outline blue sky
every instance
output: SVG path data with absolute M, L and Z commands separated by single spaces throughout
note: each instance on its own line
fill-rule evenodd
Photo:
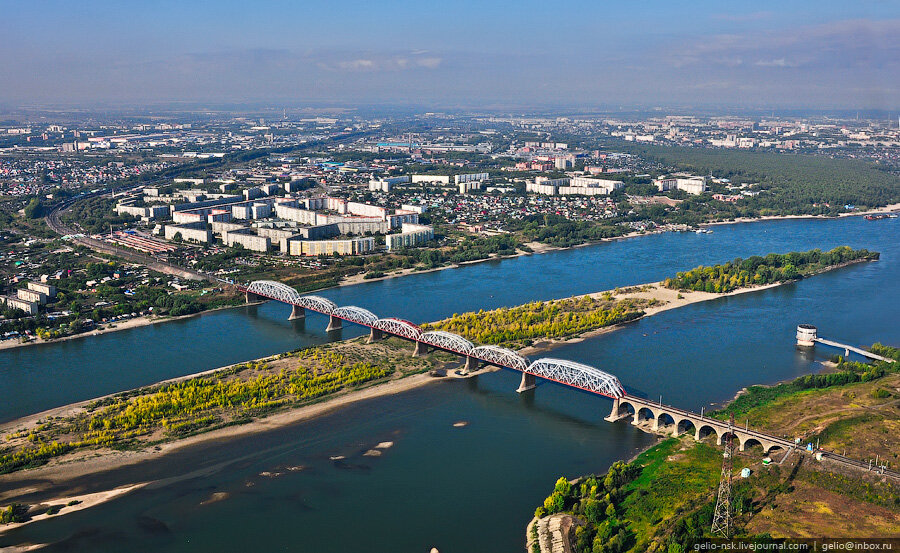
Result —
M 165 102 L 378 103 L 473 107 L 486 106 L 707 106 L 893 109 L 900 107 L 900 1 L 819 2 L 814 1 L 694 2 L 671 1 L 573 2 L 407 1 L 231 2 L 44 1 L 29 2 L 0 0 L 0 102 L 73 104 Z

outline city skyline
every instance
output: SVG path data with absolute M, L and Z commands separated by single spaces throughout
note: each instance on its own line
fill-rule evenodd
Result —
M 581 106 L 586 108 L 628 106 L 741 106 L 749 108 L 872 109 L 890 110 L 899 108 L 900 8 L 887 2 L 779 4 L 764 1 L 747 6 L 695 3 L 688 8 L 656 2 L 633 6 L 570 2 L 549 6 L 533 2 L 499 6 L 460 2 L 438 7 L 398 1 L 376 8 L 355 1 L 326 6 L 272 2 L 251 6 L 231 2 L 145 5 L 96 2 L 84 6 L 51 1 L 35 5 L 4 2 L 6 16 L 0 24 L 6 55 L 0 62 L 0 72 L 6 76 L 0 95 L 0 105 L 84 105 L 195 102 L 199 103 L 380 104 L 456 107 Z

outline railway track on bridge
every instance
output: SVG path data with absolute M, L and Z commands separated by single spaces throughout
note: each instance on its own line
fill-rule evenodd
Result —
M 517 391 L 523 391 L 534 388 L 537 377 L 615 400 L 613 412 L 607 420 L 622 418 L 618 411 L 620 401 L 636 405 L 634 415 L 635 423 L 639 422 L 640 410 L 645 408 L 657 411 L 656 422 L 663 413 L 673 418 L 677 434 L 679 421 L 687 420 L 696 427 L 698 436 L 701 428 L 709 426 L 720 439 L 726 433 L 727 423 L 683 409 L 627 394 L 624 388 L 615 376 L 590 366 L 562 359 L 544 358 L 532 361 L 509 349 L 489 345 L 477 346 L 461 336 L 442 331 L 426 332 L 411 322 L 396 318 L 380 318 L 369 310 L 355 306 L 338 306 L 328 299 L 312 295 L 302 295 L 293 288 L 275 281 L 256 281 L 247 285 L 234 285 L 246 294 L 248 301 L 255 296 L 282 302 L 293 306 L 292 318 L 304 317 L 307 309 L 329 316 L 328 330 L 340 329 L 344 320 L 370 329 L 370 340 L 376 340 L 387 334 L 416 342 L 416 354 L 422 354 L 429 347 L 443 350 L 465 357 L 467 369 L 477 368 L 477 364 L 483 363 L 522 373 L 522 383 Z M 798 447 L 798 443 L 746 427 L 730 429 L 732 434 L 741 436 L 742 445 L 754 439 L 768 451 L 776 446 L 789 453 Z M 823 450 L 817 450 L 824 458 L 842 465 L 869 471 L 876 469 L 878 474 L 900 480 L 900 472 L 880 467 L 873 467 L 868 463 Z

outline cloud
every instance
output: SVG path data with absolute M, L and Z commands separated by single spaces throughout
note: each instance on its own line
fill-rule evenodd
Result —
M 799 64 L 787 60 L 783 56 L 782 58 L 767 60 L 759 60 L 754 63 L 755 66 L 764 67 L 795 67 Z
M 322 53 L 312 56 L 319 58 L 317 64 L 320 68 L 331 71 L 362 72 L 396 72 L 419 69 L 433 70 L 439 68 L 443 61 L 443 57 L 431 56 L 423 56 L 427 51 L 418 50 L 405 54 L 377 53 L 368 52 L 364 57 L 353 57 L 346 59 L 353 54 L 341 53 Z
M 366 71 L 375 69 L 376 65 L 376 62 L 370 59 L 355 59 L 353 60 L 337 62 L 337 67 L 342 70 L 349 71 Z
M 740 65 L 737 60 L 756 60 L 751 66 L 759 68 L 781 68 L 805 66 L 826 72 L 834 68 L 852 66 L 874 70 L 895 64 L 900 57 L 900 19 L 878 21 L 868 20 L 844 20 L 807 27 L 713 35 L 704 41 L 669 45 L 661 54 L 674 68 L 682 68 L 694 65 L 707 67 Z
M 711 16 L 712 19 L 724 21 L 739 22 L 751 22 L 769 19 L 774 15 L 773 12 L 767 11 L 759 11 L 745 14 L 715 14 Z

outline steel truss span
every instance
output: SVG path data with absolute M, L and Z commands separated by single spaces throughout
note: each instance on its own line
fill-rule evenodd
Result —
M 297 305 L 301 297 L 300 293 L 293 288 L 289 286 L 279 282 L 267 280 L 253 281 L 245 291 L 271 299 L 294 305 Z
M 429 331 L 421 334 L 419 341 L 432 346 L 468 355 L 476 347 L 470 342 L 461 336 L 445 331 Z
M 345 306 L 334 309 L 331 313 L 331 315 L 351 322 L 365 326 L 372 327 L 379 318 L 373 313 L 363 308 L 355 306 Z
M 593 367 L 571 361 L 551 358 L 542 358 L 531 363 L 526 372 L 533 374 L 537 376 L 573 386 L 614 398 L 620 398 L 625 396 L 625 390 L 616 377 Z
M 408 321 L 394 317 L 380 319 L 372 312 L 356 306 L 339 307 L 333 302 L 323 297 L 312 295 L 302 295 L 293 288 L 277 281 L 262 280 L 252 282 L 245 290 L 246 292 L 312 310 L 434 347 L 454 352 L 483 361 L 496 366 L 509 368 L 613 398 L 623 398 L 626 394 L 624 388 L 616 377 L 593 367 L 571 361 L 551 358 L 543 358 L 530 363 L 526 358 L 511 350 L 493 345 L 476 346 L 461 336 L 445 331 L 434 331 L 424 332 L 416 325 Z
M 372 326 L 376 329 L 412 340 L 418 340 L 422 334 L 422 330 L 417 326 L 405 320 L 394 318 L 386 318 L 384 319 L 378 319 Z
M 485 345 L 472 348 L 469 355 L 484 361 L 492 365 L 511 368 L 523 372 L 527 371 L 529 363 L 527 359 L 521 355 L 509 349 L 494 345 Z
M 330 315 L 339 308 L 335 303 L 323 297 L 312 295 L 308 295 L 299 297 L 296 305 L 326 314 Z

